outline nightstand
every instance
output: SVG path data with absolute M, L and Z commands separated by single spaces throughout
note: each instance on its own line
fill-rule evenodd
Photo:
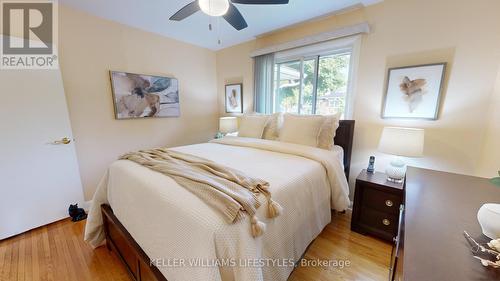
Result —
M 397 235 L 398 221 L 400 205 L 403 204 L 403 184 L 388 182 L 384 173 L 377 172 L 373 173 L 367 173 L 366 170 L 362 170 L 356 180 L 353 210 L 351 224 L 351 230 L 363 234 L 372 235 L 385 240 L 392 242 L 394 237 Z

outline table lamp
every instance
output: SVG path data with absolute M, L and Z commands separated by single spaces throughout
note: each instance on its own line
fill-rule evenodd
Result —
M 226 134 L 236 132 L 238 129 L 238 124 L 237 117 L 221 117 L 219 120 L 219 131 L 216 137 L 216 138 L 220 138 L 226 135 Z
M 424 139 L 424 129 L 392 127 L 384 127 L 382 135 L 379 144 L 378 150 L 384 153 L 391 154 L 396 156 L 390 163 L 390 164 L 386 169 L 387 180 L 391 182 L 399 183 L 403 182 L 406 172 L 406 164 L 400 156 L 409 157 L 423 157 Z

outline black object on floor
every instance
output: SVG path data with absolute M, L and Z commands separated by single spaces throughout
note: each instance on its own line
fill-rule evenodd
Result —
M 74 222 L 86 219 L 87 218 L 87 214 L 85 212 L 83 208 L 78 208 L 78 204 L 72 205 L 70 204 L 68 211 L 70 216 L 71 217 L 73 222 Z

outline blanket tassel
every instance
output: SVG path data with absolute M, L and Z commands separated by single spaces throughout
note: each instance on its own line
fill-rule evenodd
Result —
M 268 214 L 267 212 L 268 218 L 274 218 L 278 216 L 282 213 L 283 209 L 280 204 L 273 200 L 269 198 L 268 203 Z
M 257 237 L 262 235 L 263 234 L 264 234 L 266 227 L 265 223 L 258 221 L 257 217 L 254 215 L 251 219 L 251 225 L 252 233 L 253 237 Z

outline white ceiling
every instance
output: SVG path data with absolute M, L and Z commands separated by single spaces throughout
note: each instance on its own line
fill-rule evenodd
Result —
M 213 32 L 208 30 L 210 17 L 200 11 L 180 22 L 170 21 L 169 17 L 184 6 L 194 0 L 62 0 L 58 2 L 94 15 L 144 30 L 210 49 L 217 50 L 251 40 L 259 35 L 297 23 L 341 10 L 354 5 L 370 5 L 384 0 L 290 0 L 289 5 L 247 5 L 235 4 L 246 20 L 249 26 L 245 30 L 237 31 L 222 18 L 212 18 Z M 218 45 L 218 37 L 222 42 Z

